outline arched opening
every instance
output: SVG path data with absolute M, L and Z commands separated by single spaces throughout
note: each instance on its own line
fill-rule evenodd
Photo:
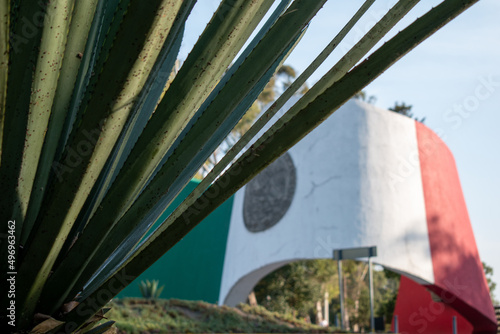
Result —
M 339 285 L 338 280 L 337 262 L 329 259 L 284 261 L 267 266 L 249 275 L 235 285 L 228 296 L 236 297 L 236 290 L 242 296 L 246 293 L 241 301 L 247 299 L 248 294 L 254 293 L 258 305 L 262 306 L 271 311 L 289 315 L 312 323 L 340 327 Z M 369 330 L 370 326 L 370 316 L 368 286 L 368 265 L 365 261 L 343 260 L 344 299 L 345 311 L 344 322 L 350 330 L 356 331 Z M 373 272 L 374 276 L 375 314 L 377 321 L 377 328 L 390 331 L 392 316 L 399 287 L 400 275 L 376 265 Z M 251 287 L 250 280 L 255 282 Z M 247 289 L 242 289 L 245 284 Z

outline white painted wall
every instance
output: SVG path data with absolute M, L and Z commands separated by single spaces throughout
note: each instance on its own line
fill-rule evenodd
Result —
M 286 263 L 302 259 L 331 258 L 333 249 L 377 245 L 379 254 L 373 261 L 429 283 L 434 281 L 428 236 L 421 177 L 418 165 L 418 150 L 414 120 L 355 100 L 348 102 L 333 115 L 289 151 L 297 170 L 297 187 L 291 207 L 278 224 L 263 232 L 253 233 L 246 229 L 243 220 L 244 189 L 240 190 L 235 196 L 228 239 L 219 302 L 231 305 L 244 301 L 255 284 L 263 277 Z M 406 182 L 398 182 L 402 176 Z

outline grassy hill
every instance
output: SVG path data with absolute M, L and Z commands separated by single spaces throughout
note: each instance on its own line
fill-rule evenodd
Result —
M 137 333 L 144 334 L 181 332 L 186 333 L 305 333 L 335 333 L 334 329 L 328 329 L 307 323 L 288 316 L 268 311 L 260 306 L 254 307 L 242 304 L 235 308 L 199 302 L 175 300 L 168 300 L 120 299 L 110 303 L 111 310 L 105 315 L 108 319 L 116 321 L 116 326 L 120 333 Z

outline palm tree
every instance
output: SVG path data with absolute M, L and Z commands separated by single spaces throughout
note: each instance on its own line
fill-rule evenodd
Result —
M 139 242 L 149 228 L 246 112 L 304 33 L 309 23 L 327 0 L 221 0 L 219 7 L 175 77 L 171 74 L 180 48 L 185 24 L 196 0 L 2 0 L 0 4 L 0 124 L 1 137 L 0 184 L 3 193 L 0 204 L 2 272 L 9 281 L 8 293 L 2 295 L 2 305 L 10 310 L 2 320 L 7 332 L 26 331 L 36 326 L 38 331 L 72 332 L 80 328 L 90 329 L 108 301 L 174 245 L 215 208 L 401 57 L 477 0 L 446 0 L 403 30 L 363 61 L 366 54 L 419 0 L 401 0 L 315 85 L 275 124 L 247 150 L 246 145 L 270 118 L 305 82 L 375 0 L 367 0 L 326 48 L 234 146 L 180 206 L 145 241 Z M 277 5 L 255 37 L 249 38 L 276 1 Z M 103 324 L 97 332 L 104 331 L 110 324 Z

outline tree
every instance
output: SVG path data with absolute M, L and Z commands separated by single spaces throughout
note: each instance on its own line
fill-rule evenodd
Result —
M 370 327 L 369 287 L 368 276 L 368 266 L 366 262 L 352 261 L 343 261 L 344 288 L 345 294 L 344 298 L 345 302 L 346 323 L 349 328 L 355 331 L 363 329 L 367 331 Z M 373 270 L 374 288 L 375 316 L 379 316 L 384 317 L 386 321 L 391 321 L 399 286 L 399 275 L 384 269 L 382 270 Z
M 488 285 L 491 299 L 494 305 L 495 304 L 499 304 L 500 303 L 496 300 L 494 292 L 496 288 L 496 284 L 493 280 L 493 268 L 484 262 L 482 262 L 482 264 L 485 276 L 487 280 Z
M 417 117 L 413 118 L 415 117 L 411 111 L 413 106 L 411 105 L 406 105 L 405 102 L 400 103 L 396 101 L 394 106 L 389 108 L 388 110 L 392 111 L 397 113 L 414 119 L 422 123 L 424 123 L 426 118 L 424 116 L 420 121 Z M 373 95 L 369 96 L 367 95 L 366 91 L 360 91 L 353 96 L 353 98 L 363 101 L 370 104 L 374 104 L 376 102 L 377 98 Z
M 215 166 L 238 139 L 250 128 L 266 106 L 267 105 L 275 101 L 276 95 L 280 95 L 284 90 L 288 88 L 296 74 L 295 70 L 290 65 L 282 65 L 274 74 L 256 100 L 246 112 L 239 121 L 228 136 L 207 160 L 203 165 L 195 176 L 196 179 L 201 179 L 210 172 L 211 169 Z M 299 93 L 300 94 L 304 94 L 308 88 L 305 83 Z
M 365 102 L 370 104 L 374 104 L 376 101 L 377 100 L 375 96 L 373 95 L 368 96 L 366 92 L 367 91 L 361 90 L 363 91 L 360 91 L 353 96 L 354 99 L 357 99 Z
M 413 106 L 411 105 L 406 105 L 403 101 L 400 105 L 400 103 L 396 101 L 394 106 L 389 108 L 389 110 L 408 117 L 413 118 L 418 121 L 422 123 L 424 123 L 426 118 L 424 117 L 419 120 L 416 116 L 415 118 L 413 114 L 411 111 Z
M 316 304 L 322 301 L 324 294 L 328 292 L 330 303 L 330 319 L 334 319 L 335 315 L 340 312 L 339 299 L 337 263 L 331 260 L 309 260 L 295 262 L 284 266 L 265 277 L 257 284 L 254 290 L 258 303 L 272 311 L 291 314 L 295 316 L 316 318 Z M 348 328 L 355 330 L 366 329 L 370 328 L 368 286 L 368 265 L 364 262 L 345 260 L 343 264 L 344 295 L 345 309 L 345 322 Z M 374 270 L 374 280 L 375 314 L 384 318 L 389 322 L 392 316 L 399 287 L 399 275 L 385 270 Z
M 306 263 L 302 262 L 297 262 L 286 266 L 263 279 L 255 288 L 255 293 L 259 304 L 271 310 L 302 317 L 307 316 L 312 308 L 311 301 L 317 300 L 320 294 L 320 286 L 305 278 L 310 275 L 309 269 Z
M 296 77 L 296 71 L 291 65 L 281 65 L 275 73 L 265 87 L 256 100 L 235 127 L 233 131 L 238 134 L 241 135 L 249 129 L 266 105 L 270 104 L 276 100 L 276 96 L 281 94 L 289 87 L 291 83 Z M 304 94 L 308 88 L 306 83 L 298 94 Z
M 339 294 L 335 286 L 331 284 L 335 275 L 335 267 L 328 264 L 329 260 L 311 260 L 309 261 L 299 261 L 286 265 L 270 274 L 261 280 L 256 286 L 254 290 L 258 303 L 272 311 L 291 314 L 296 317 L 315 317 L 316 313 L 316 301 L 322 301 L 325 291 Z

